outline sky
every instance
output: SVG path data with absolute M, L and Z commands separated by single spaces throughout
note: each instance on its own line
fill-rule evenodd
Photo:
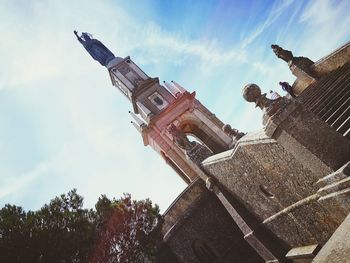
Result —
M 150 147 L 143 146 L 141 136 L 130 123 L 131 117 L 127 112 L 133 108 L 130 103 L 111 83 L 107 70 L 91 58 L 74 36 L 73 30 L 88 32 L 101 41 L 117 56 L 125 57 L 129 55 L 148 75 L 167 81 L 175 80 L 190 91 L 196 91 L 198 99 L 224 122 L 245 132 L 261 129 L 261 112 L 242 99 L 242 87 L 249 83 L 257 83 L 265 93 L 271 89 L 283 94 L 278 85 L 279 80 L 293 82 L 294 78 L 285 62 L 278 59 L 271 50 L 270 45 L 275 44 L 292 51 L 295 56 L 305 56 L 316 61 L 350 40 L 350 1 L 314 0 L 307 1 L 295 0 L 257 1 L 237 0 L 214 1 L 186 0 L 162 1 L 142 0 L 70 1 L 50 0 L 46 1 L 0 0 L 0 207 L 7 203 L 23 206 L 27 210 L 36 210 L 56 196 L 75 188 L 85 199 L 85 207 L 92 208 L 101 194 L 117 198 L 128 192 L 136 199 L 149 198 L 164 211 L 185 188 L 185 184 Z

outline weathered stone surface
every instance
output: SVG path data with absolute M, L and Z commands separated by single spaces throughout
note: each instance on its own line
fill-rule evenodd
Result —
M 165 243 L 164 243 L 158 252 L 156 256 L 156 258 L 155 263 L 181 263 L 181 262 L 177 257 L 171 250 L 167 244 Z
M 167 234 L 173 226 L 185 216 L 190 210 L 195 208 L 198 203 L 204 198 L 208 196 L 210 192 L 205 188 L 203 181 L 198 178 L 192 183 L 180 194 L 163 214 L 164 220 L 162 231 L 164 237 L 167 238 Z
M 317 175 L 313 174 L 310 170 L 306 169 L 291 155 L 280 145 L 274 140 L 269 138 L 261 132 L 256 133 L 249 133 L 240 140 L 234 149 L 207 158 L 203 163 L 204 169 L 226 188 L 229 192 L 243 203 L 253 213 L 262 221 L 290 205 L 309 195 L 309 193 L 317 191 L 317 187 L 313 185 L 318 179 Z
M 293 74 L 293 75 L 297 77 L 297 81 L 295 81 L 292 87 L 293 88 L 293 92 L 298 95 L 299 94 L 301 93 L 304 87 L 307 87 L 318 80 L 308 73 L 308 71 L 311 71 L 309 67 L 309 69 L 310 70 L 306 71 L 304 69 L 293 63 L 290 63 L 289 66 L 290 69 Z
M 207 147 L 199 143 L 196 143 L 195 141 L 195 146 L 190 149 L 191 150 L 186 151 L 186 156 L 196 164 L 200 166 L 202 161 L 213 154 Z
M 280 237 L 284 235 L 288 243 L 294 246 L 308 244 L 313 240 L 321 245 L 323 245 L 342 222 L 349 212 L 350 210 L 350 189 L 348 185 L 347 178 L 333 176 L 346 171 L 346 167 L 342 167 L 336 172 L 331 175 L 332 180 L 322 180 L 322 186 L 315 194 L 303 199 L 289 207 L 287 207 L 278 213 L 265 220 L 264 223 L 268 228 Z M 292 231 L 293 235 L 287 235 L 286 232 L 295 226 L 298 230 Z M 316 184 L 320 186 L 320 181 Z M 329 179 L 329 176 L 324 177 Z
M 350 189 L 348 186 L 347 188 L 338 190 L 336 188 L 333 192 L 320 197 L 317 201 L 324 207 L 326 207 L 334 221 L 336 221 L 339 226 L 341 223 L 350 211 Z M 327 223 L 330 220 L 326 220 Z
M 315 263 L 326 263 L 330 262 L 335 263 L 348 263 L 350 258 L 350 215 L 348 215 L 344 221 L 334 233 L 327 243 L 323 247 L 312 262 Z
M 348 162 L 336 171 L 322 178 L 317 181 L 317 184 L 322 187 L 323 186 L 328 185 L 343 179 L 350 177 L 350 162 Z
M 319 243 L 317 244 L 323 245 L 328 240 L 330 236 L 341 223 L 341 219 L 339 219 L 338 214 L 333 214 L 328 209 L 328 207 L 321 204 L 317 201 L 317 195 L 314 199 L 310 198 L 310 202 L 303 202 L 298 205 L 294 205 L 294 207 L 288 207 L 272 217 L 264 221 L 263 224 L 280 238 L 284 240 L 293 247 Z
M 259 221 L 280 239 L 293 247 L 318 243 L 322 245 L 328 240 L 330 236 L 340 224 L 350 210 L 350 202 L 346 201 L 347 192 L 343 193 L 345 188 L 350 193 L 348 182 L 344 179 L 339 181 L 335 187 L 326 185 L 326 189 L 319 189 L 320 185 L 316 184 L 322 175 L 307 169 L 307 164 L 296 158 L 277 142 L 260 133 L 249 133 L 242 138 L 234 149 L 209 157 L 203 162 L 203 166 L 207 173 L 212 176 L 250 211 L 254 214 Z
M 343 165 L 350 160 L 350 141 L 345 138 L 338 133 L 331 127 L 307 110 L 299 103 L 295 101 L 291 101 L 284 109 L 277 112 L 270 118 L 266 127 L 266 132 L 268 136 L 276 140 L 288 151 L 306 167 L 323 176 L 338 169 Z
M 208 254 L 213 254 L 216 262 L 229 263 L 233 262 L 252 263 L 264 262 L 261 259 L 244 239 L 242 234 L 229 215 L 212 193 L 185 212 L 183 217 L 171 228 L 166 238 L 166 242 L 168 246 L 181 263 L 201 263 L 194 249 L 194 242 L 199 241 L 204 242 L 211 252 Z

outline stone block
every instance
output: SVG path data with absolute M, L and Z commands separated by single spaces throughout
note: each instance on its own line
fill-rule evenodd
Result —
M 285 258 L 293 260 L 293 262 L 298 263 L 310 263 L 319 251 L 320 250 L 320 246 L 317 244 L 313 244 L 315 245 L 311 245 L 299 247 L 292 248 L 287 254 Z
M 276 140 L 289 152 L 302 163 L 304 167 L 309 169 L 318 174 L 321 178 L 338 169 L 350 160 L 350 141 L 348 140 L 323 121 L 303 107 L 302 105 L 295 101 L 291 101 L 287 106 L 269 118 L 266 128 L 267 135 Z

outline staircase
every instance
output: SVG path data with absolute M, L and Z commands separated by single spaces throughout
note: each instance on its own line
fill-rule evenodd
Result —
M 305 107 L 327 123 L 346 138 L 350 139 L 350 63 L 348 63 L 343 66 L 333 71 L 316 82 L 312 84 L 303 92 L 297 97 L 297 100 L 302 103 Z

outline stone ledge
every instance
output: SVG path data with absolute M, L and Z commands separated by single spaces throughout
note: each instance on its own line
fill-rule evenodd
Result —
M 286 255 L 287 260 L 288 259 L 292 259 L 294 263 L 295 262 L 299 262 L 302 263 L 311 262 L 311 261 L 316 255 L 319 251 L 320 250 L 320 246 L 317 244 L 313 245 L 311 245 L 299 247 L 292 248 Z
M 311 66 L 311 70 L 318 76 L 322 76 L 329 73 L 334 70 L 342 66 L 346 63 L 350 61 L 350 42 L 347 42 L 342 46 L 337 49 L 330 54 L 324 57 L 317 61 Z
M 234 148 L 211 156 L 205 159 L 202 163 L 204 166 L 223 161 L 229 159 L 231 159 L 234 154 L 239 147 L 248 144 L 254 144 L 267 143 L 276 142 L 275 140 L 268 137 L 263 130 L 258 130 L 260 131 L 250 132 L 248 133 L 240 139 L 237 142 Z

